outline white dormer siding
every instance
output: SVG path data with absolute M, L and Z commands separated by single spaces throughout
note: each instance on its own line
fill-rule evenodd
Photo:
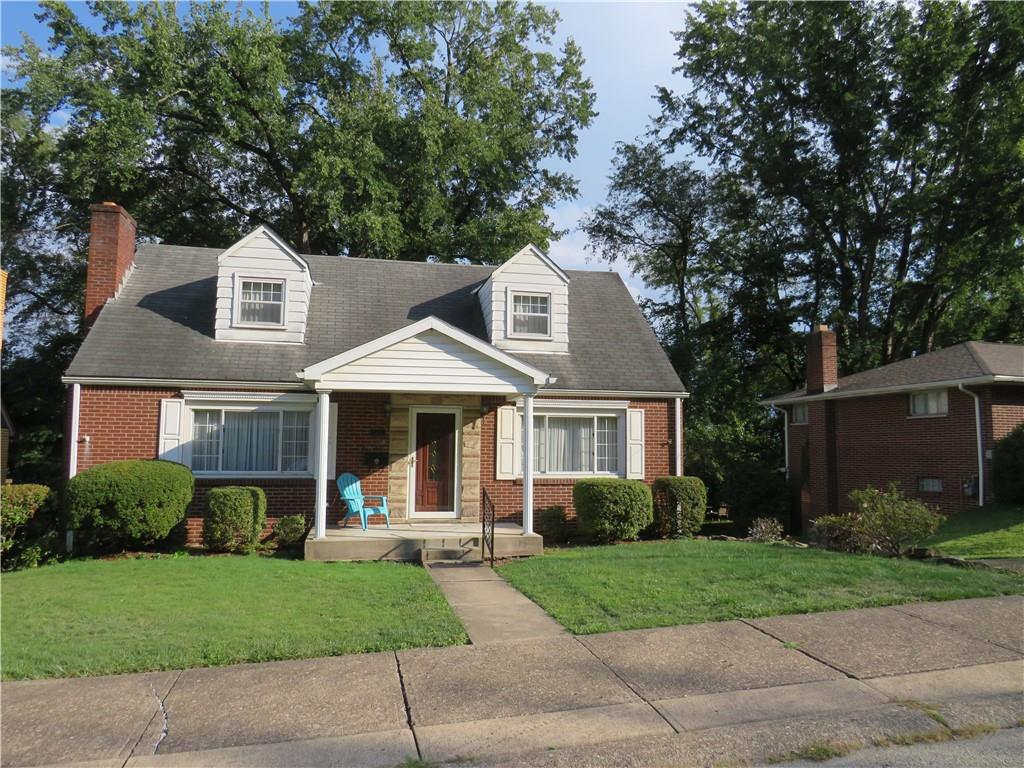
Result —
M 477 291 L 487 330 L 492 344 L 499 349 L 524 352 L 568 353 L 568 301 L 569 279 L 565 272 L 535 246 L 529 244 L 492 273 L 490 277 Z M 520 324 L 525 325 L 529 316 L 534 331 L 516 330 L 514 311 L 516 296 L 520 297 Z M 542 319 L 545 308 L 548 315 L 547 324 Z
M 243 238 L 218 257 L 215 338 L 221 341 L 238 341 L 275 343 L 303 343 L 313 283 L 308 264 L 271 230 L 261 226 Z M 243 306 L 243 299 L 260 299 L 259 303 L 249 301 Z

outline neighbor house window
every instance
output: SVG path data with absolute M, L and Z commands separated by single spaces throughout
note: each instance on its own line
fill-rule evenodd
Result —
M 943 490 L 943 481 L 939 478 L 933 478 L 923 477 L 918 479 L 918 489 L 920 492 L 933 493 L 941 493 Z
M 934 416 L 948 414 L 948 401 L 947 390 L 942 390 L 933 390 L 911 393 L 910 398 L 910 416 Z
M 534 469 L 539 474 L 619 474 L 620 460 L 620 446 L 618 416 L 567 416 L 541 415 L 534 418 Z
M 537 336 L 546 337 L 550 335 L 550 296 L 546 294 L 512 293 L 511 329 L 512 335 Z
M 307 472 L 309 468 L 310 413 L 306 411 L 193 409 L 192 417 L 191 469 L 198 472 L 245 473 Z
M 239 322 L 246 324 L 269 325 L 284 325 L 284 281 L 260 280 L 254 280 L 242 279 L 240 283 L 240 294 L 238 312 Z
M 795 425 L 807 424 L 808 420 L 808 407 L 806 403 L 801 404 L 796 404 L 792 406 L 791 423 Z

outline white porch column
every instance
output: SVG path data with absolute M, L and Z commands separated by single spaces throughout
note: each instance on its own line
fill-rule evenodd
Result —
M 522 437 L 523 447 L 523 535 L 533 534 L 533 485 L 534 463 L 533 418 L 533 395 L 526 394 L 524 400 Z
M 674 460 L 675 476 L 682 476 L 683 472 L 683 429 L 682 406 L 682 398 L 677 397 L 674 402 L 675 430 L 675 443 L 674 447 L 675 451 Z
M 328 444 L 330 431 L 329 424 L 329 418 L 330 406 L 328 393 L 320 392 L 318 396 L 315 414 L 317 419 L 316 492 L 315 523 L 315 532 L 316 538 L 325 538 L 326 532 L 327 492 L 329 479 L 328 472 Z

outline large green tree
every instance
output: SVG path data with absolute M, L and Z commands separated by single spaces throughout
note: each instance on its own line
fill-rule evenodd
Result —
M 559 49 L 553 45 L 558 13 L 531 3 L 423 2 L 300 3 L 293 18 L 275 23 L 266 5 L 93 2 L 88 4 L 89 24 L 66 3 L 44 0 L 39 17 L 50 33 L 46 50 L 29 39 L 4 54 L 15 67 L 15 86 L 4 90 L 2 214 L 4 264 L 10 272 L 11 330 L 6 354 L 43 360 L 42 350 L 76 326 L 80 314 L 88 204 L 111 199 L 127 207 L 140 223 L 140 237 L 222 247 L 260 223 L 268 224 L 303 251 L 380 258 L 498 263 L 530 241 L 543 246 L 559 234 L 545 212 L 546 206 L 576 195 L 576 179 L 549 166 L 575 157 L 578 132 L 595 116 L 593 87 L 582 71 L 583 56 L 571 38 Z
M 751 488 L 754 468 L 782 462 L 778 432 L 758 398 L 802 384 L 803 334 L 812 323 L 827 322 L 839 331 L 841 368 L 848 373 L 970 338 L 1024 341 L 1024 6 L 1011 4 L 755 3 L 700 2 L 680 30 L 677 72 L 687 77 L 685 89 L 659 91 L 660 110 L 643 142 L 619 146 L 607 201 L 583 223 L 592 245 L 602 257 L 628 262 L 659 294 L 646 308 L 693 393 L 687 415 L 687 470 L 706 475 L 713 489 L 734 500 Z

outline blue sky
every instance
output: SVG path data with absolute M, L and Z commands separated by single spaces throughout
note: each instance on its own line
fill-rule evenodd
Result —
M 551 247 L 551 256 L 565 268 L 608 269 L 608 264 L 593 261 L 585 249 L 586 237 L 576 229 L 581 216 L 604 199 L 615 142 L 632 140 L 644 133 L 650 115 L 657 110 L 653 97 L 657 85 L 667 85 L 679 91 L 686 86 L 680 75 L 671 74 L 676 46 L 671 33 L 683 26 L 687 6 L 679 2 L 559 2 L 546 4 L 560 12 L 559 42 L 570 35 L 579 44 L 586 58 L 586 72 L 593 81 L 597 96 L 598 118 L 580 135 L 577 158 L 568 166 L 580 182 L 580 197 L 552 208 L 550 213 L 557 227 L 571 231 Z M 0 4 L 0 37 L 4 45 L 19 45 L 23 31 L 43 47 L 46 43 L 46 30 L 32 17 L 38 8 L 34 2 L 2 0 Z M 286 18 L 294 12 L 296 6 L 290 2 L 273 2 L 270 9 L 275 17 Z M 646 294 L 641 282 L 620 265 L 615 268 L 621 272 L 635 295 Z M 84 12 L 84 3 L 71 3 Z

